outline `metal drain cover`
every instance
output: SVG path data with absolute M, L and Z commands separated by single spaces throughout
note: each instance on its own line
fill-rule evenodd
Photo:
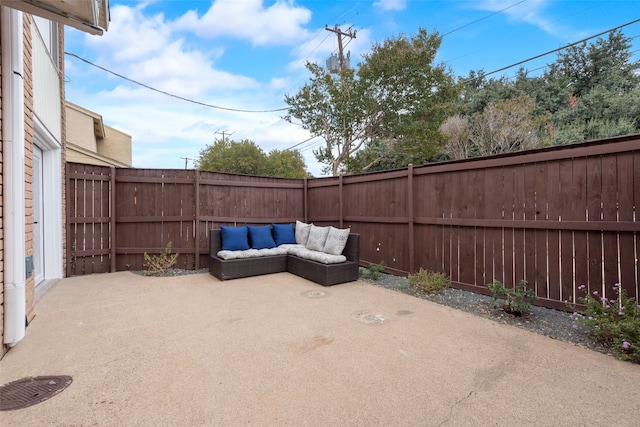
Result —
M 376 314 L 365 311 L 361 311 L 363 312 L 358 312 L 351 317 L 354 319 L 370 325 L 377 325 L 382 324 L 385 320 L 384 316 L 380 314 Z
M 0 411 L 5 411 L 25 408 L 44 401 L 54 396 L 62 391 L 72 383 L 72 376 L 60 375 L 62 376 L 44 376 L 23 378 L 0 386 Z

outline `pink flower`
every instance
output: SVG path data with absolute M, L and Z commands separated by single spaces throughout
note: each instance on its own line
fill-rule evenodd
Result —
M 626 341 L 623 341 L 622 346 L 625 349 L 629 349 L 630 345 L 630 343 Z
M 581 285 L 577 288 L 580 290 L 582 290 L 586 288 L 587 287 L 583 284 L 584 285 Z

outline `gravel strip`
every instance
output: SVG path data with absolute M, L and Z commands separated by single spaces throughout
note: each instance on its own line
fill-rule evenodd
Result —
M 378 280 L 361 277 L 360 279 L 371 284 L 400 292 L 496 321 L 525 329 L 546 336 L 575 344 L 596 351 L 609 354 L 608 349 L 594 340 L 583 326 L 578 325 L 577 329 L 570 313 L 542 307 L 533 306 L 529 316 L 519 317 L 504 312 L 492 297 L 458 289 L 449 288 L 438 294 L 428 294 L 411 290 L 407 278 L 381 273 Z

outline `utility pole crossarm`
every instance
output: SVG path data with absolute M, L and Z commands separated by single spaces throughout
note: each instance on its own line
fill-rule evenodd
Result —
M 336 24 L 333 29 L 327 26 L 326 25 L 325 29 L 336 34 L 338 38 L 339 63 L 340 70 L 343 70 L 345 67 L 344 55 L 343 51 L 342 36 L 345 36 L 355 40 L 356 36 L 356 31 L 351 31 L 351 28 L 348 29 L 347 32 L 343 32 Z
M 236 132 L 233 132 L 229 133 L 229 132 L 225 130 L 226 131 L 217 131 L 213 133 L 216 134 L 221 134 L 222 136 L 222 141 L 224 144 L 225 140 L 225 135 L 231 136 Z

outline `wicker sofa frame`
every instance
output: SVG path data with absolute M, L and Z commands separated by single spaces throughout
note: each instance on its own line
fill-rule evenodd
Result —
M 360 234 L 350 233 L 342 254 L 347 258 L 346 262 L 335 264 L 325 264 L 292 255 L 279 255 L 241 259 L 235 259 L 227 260 L 219 258 L 216 254 L 221 250 L 221 233 L 219 229 L 212 229 L 210 235 L 210 253 L 209 268 L 210 274 L 221 280 L 225 280 L 262 275 L 286 271 L 320 284 L 324 286 L 328 286 L 357 280 L 359 266 Z

